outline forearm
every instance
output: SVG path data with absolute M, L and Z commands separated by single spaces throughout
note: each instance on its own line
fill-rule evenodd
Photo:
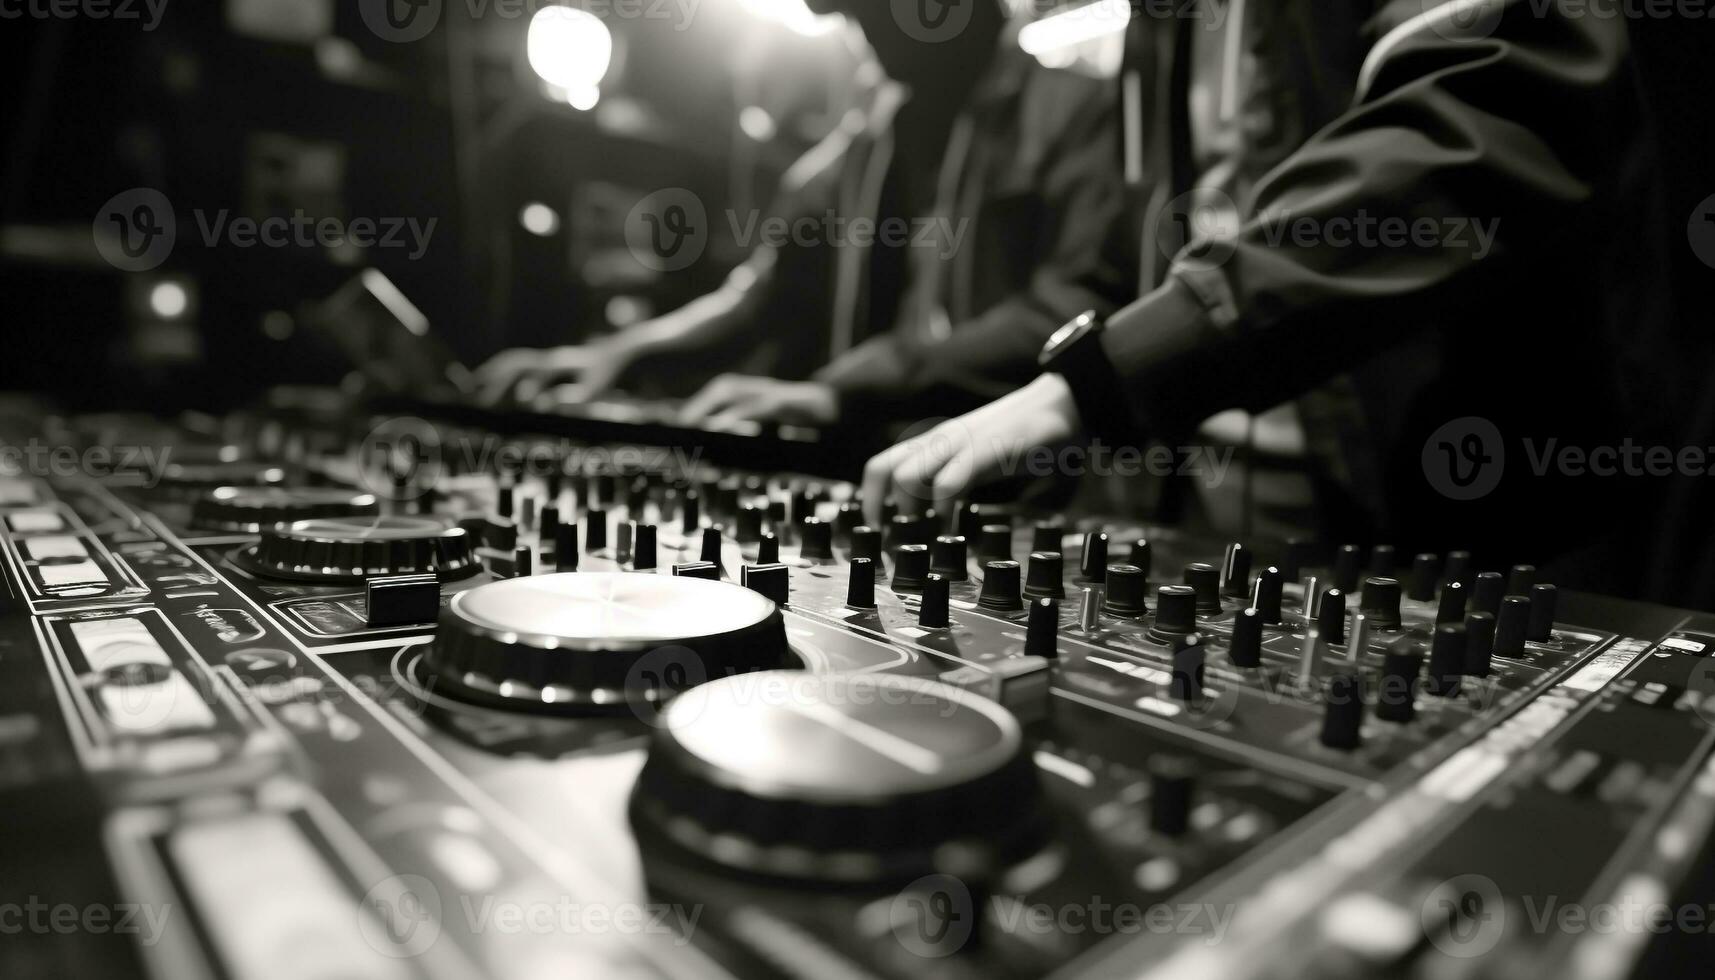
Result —
M 640 357 L 666 353 L 692 352 L 720 346 L 734 339 L 754 324 L 773 273 L 774 256 L 766 250 L 760 250 L 745 263 L 734 270 L 720 287 L 668 313 L 626 331 L 621 337 Z

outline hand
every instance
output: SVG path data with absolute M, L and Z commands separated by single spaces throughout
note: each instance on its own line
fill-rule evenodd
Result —
M 777 422 L 791 424 L 826 426 L 838 421 L 838 399 L 830 386 L 816 382 L 789 382 L 771 378 L 728 374 L 716 377 L 681 408 L 680 419 L 683 423 L 720 428 L 739 422 Z
M 604 340 L 582 345 L 543 349 L 519 348 L 502 351 L 476 370 L 479 387 L 478 399 L 485 405 L 510 400 L 529 402 L 554 382 L 570 377 L 576 377 L 576 383 L 559 388 L 559 400 L 570 403 L 581 403 L 609 390 L 636 359 L 638 353 L 631 345 L 615 340 Z
M 883 501 L 892 495 L 903 512 L 918 512 L 931 505 L 943 513 L 970 487 L 1018 465 L 1031 449 L 1062 444 L 1075 438 L 1083 427 L 1064 377 L 1046 373 L 1025 387 L 968 414 L 944 422 L 873 457 L 864 468 L 862 497 L 866 519 L 872 527 L 881 527 Z

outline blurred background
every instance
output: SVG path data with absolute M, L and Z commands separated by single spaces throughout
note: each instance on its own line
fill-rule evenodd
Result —
M 708 291 L 744 256 L 730 220 L 711 220 L 709 241 L 690 267 L 666 273 L 640 264 L 625 246 L 625 218 L 643 197 L 661 188 L 687 188 L 716 215 L 762 208 L 784 169 L 840 122 L 864 85 L 862 36 L 837 16 L 816 16 L 799 0 L 377 0 L 224 0 L 209 2 L 122 0 L 108 17 L 42 15 L 4 25 L 4 159 L 0 195 L 0 275 L 5 279 L 9 355 L 0 360 L 0 387 L 46 390 L 71 408 L 126 402 L 219 409 L 276 383 L 334 384 L 351 363 L 317 321 L 358 287 L 402 304 L 393 315 L 425 320 L 457 359 L 472 365 L 503 347 L 570 343 L 620 329 Z M 164 195 L 178 228 L 166 261 L 137 274 L 120 270 L 96 249 L 90 229 L 141 187 Z M 236 247 L 244 220 L 295 216 L 374 219 L 388 247 L 329 246 L 310 233 L 281 247 Z M 1124 17 L 1033 35 L 1041 57 L 1112 72 Z M 720 365 L 670 375 L 683 394 Z

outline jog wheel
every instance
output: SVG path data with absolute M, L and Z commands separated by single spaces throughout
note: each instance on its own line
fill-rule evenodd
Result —
M 378 503 L 373 495 L 355 491 L 325 488 L 235 487 L 218 487 L 197 500 L 192 510 L 192 524 L 199 529 L 230 532 L 255 532 L 289 522 L 319 518 L 348 517 L 369 517 L 378 513 Z
M 717 680 L 682 694 L 667 704 L 631 803 L 631 819 L 641 835 L 665 840 L 696 860 L 711 860 L 730 869 L 775 878 L 853 886 L 897 882 L 936 872 L 981 876 L 1037 852 L 1046 840 L 1047 815 L 1037 777 L 1015 717 L 996 703 L 935 681 L 887 674 L 821 674 L 775 671 Z
M 375 576 L 433 572 L 445 580 L 467 577 L 481 569 L 468 534 L 462 529 L 433 518 L 402 516 L 311 518 L 264 529 L 259 543 L 235 553 L 233 560 L 248 571 L 266 577 L 325 584 L 353 584 Z
M 512 579 L 479 586 L 456 595 L 441 614 L 436 639 L 422 659 L 423 682 L 435 692 L 489 707 L 560 714 L 646 712 L 674 693 L 726 674 L 783 667 L 795 661 L 786 641 L 783 618 L 774 602 L 744 587 L 714 580 L 629 573 L 563 573 Z

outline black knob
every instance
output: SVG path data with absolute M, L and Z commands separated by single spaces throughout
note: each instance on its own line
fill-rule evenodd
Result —
M 762 533 L 763 511 L 752 503 L 746 503 L 739 508 L 736 525 L 736 538 L 742 544 L 748 544 L 757 541 Z
M 652 524 L 637 524 L 634 530 L 632 565 L 634 569 L 640 570 L 655 569 L 657 561 L 657 527 Z
M 881 544 L 879 532 L 866 525 L 860 525 L 852 530 L 850 537 L 850 555 L 852 559 L 863 558 L 874 561 L 880 559 Z
M 1281 566 L 1284 577 L 1296 581 L 1305 569 L 1316 563 L 1314 542 L 1304 538 L 1291 538 L 1286 543 L 1285 555 Z
M 528 546 L 521 545 L 514 549 L 513 560 L 513 577 L 525 577 L 533 574 L 533 560 L 531 550 Z
M 978 544 L 978 555 L 983 561 L 998 560 L 1011 560 L 1011 552 L 1012 530 L 1010 525 L 990 523 L 981 528 Z
M 1144 573 L 1146 577 L 1151 575 L 1153 558 L 1151 545 L 1148 540 L 1139 538 L 1131 543 L 1129 550 L 1128 563 L 1140 568 Z
M 766 597 L 780 605 L 784 605 L 788 602 L 789 592 L 790 572 L 788 566 L 777 564 L 759 565 L 745 564 L 740 567 L 740 584 Z
M 1384 629 L 1398 629 L 1402 622 L 1400 608 L 1401 596 L 1399 582 L 1395 579 L 1383 577 L 1370 577 L 1365 580 L 1361 601 L 1361 609 L 1368 617 L 1373 626 Z
M 1233 623 L 1229 658 L 1234 665 L 1246 668 L 1255 668 L 1261 665 L 1261 644 L 1263 632 L 1263 624 L 1260 614 L 1253 608 L 1248 608 L 1236 614 Z
M 703 528 L 701 536 L 700 560 L 720 566 L 722 561 L 722 528 L 717 525 Z
M 510 478 L 503 477 L 498 485 L 495 512 L 496 516 L 510 519 L 514 514 L 514 506 L 515 488 Z
M 1466 653 L 1464 673 L 1470 676 L 1484 677 L 1491 673 L 1494 648 L 1496 620 L 1494 615 L 1486 612 L 1472 612 L 1465 618 L 1466 636 Z
M 1465 670 L 1467 650 L 1467 635 L 1463 624 L 1447 624 L 1436 627 L 1433 637 L 1429 662 L 1428 693 L 1440 697 L 1452 697 L 1458 695 Z
M 1463 622 L 1466 610 L 1467 591 L 1464 585 L 1457 581 L 1449 581 L 1443 584 L 1436 619 L 1437 624 L 1454 623 Z
M 874 592 L 875 575 L 873 562 L 865 557 L 851 560 L 848 583 L 847 606 L 858 609 L 870 609 L 876 607 Z
M 588 508 L 585 515 L 585 523 L 584 546 L 587 551 L 592 553 L 608 548 L 608 522 L 605 510 L 600 508 Z
M 918 518 L 904 514 L 896 514 L 888 521 L 885 545 L 886 551 L 891 552 L 906 544 L 917 543 L 919 533 Z
M 1102 610 L 1111 615 L 1128 618 L 1140 618 L 1146 614 L 1146 594 L 1147 582 L 1141 569 L 1127 564 L 1113 564 L 1108 566 L 1106 575 L 1107 587 Z
M 1183 573 L 1183 584 L 1194 588 L 1197 598 L 1197 612 L 1201 615 L 1218 615 L 1222 609 L 1219 594 L 1219 571 L 1215 566 L 1205 563 L 1193 563 L 1186 566 Z
M 1061 553 L 1066 530 L 1065 525 L 1056 521 L 1040 522 L 1034 525 L 1032 536 L 1032 551 Z
M 909 544 L 900 547 L 894 554 L 894 572 L 891 584 L 896 591 L 914 591 L 921 589 L 929 572 L 929 556 L 927 546 L 920 544 Z
M 694 491 L 686 491 L 681 497 L 680 507 L 681 533 L 688 536 L 696 532 L 701 523 L 700 502 L 700 496 Z
M 1397 562 L 1395 549 L 1392 545 L 1382 544 L 1374 547 L 1371 554 L 1370 569 L 1371 575 L 1375 577 L 1394 577 L 1397 566 Z
M 560 513 L 557 506 L 550 505 L 542 508 L 538 519 L 537 530 L 541 542 L 545 545 L 552 541 L 553 529 L 558 525 L 560 518 Z
M 1187 704 L 1197 704 L 1203 697 L 1205 671 L 1205 651 L 1199 635 L 1193 634 L 1175 637 L 1171 644 L 1173 661 L 1170 679 L 1170 692 L 1174 699 Z
M 1529 594 L 1530 612 L 1527 631 L 1527 639 L 1537 642 L 1545 642 L 1553 639 L 1553 627 L 1556 611 L 1558 593 L 1555 585 L 1544 583 L 1533 585 Z
M 802 558 L 812 560 L 824 560 L 833 558 L 832 547 L 832 526 L 814 517 L 808 517 L 799 525 L 800 553 Z
M 1089 532 L 1084 536 L 1080 562 L 1080 574 L 1087 582 L 1104 582 L 1108 558 L 1108 536 L 1103 532 Z
M 847 502 L 841 504 L 835 518 L 834 531 L 835 538 L 843 544 L 849 542 L 851 530 L 864 524 L 861 504 L 854 502 Z
M 1025 654 L 1050 659 L 1058 659 L 1059 603 L 1050 597 L 1032 600 L 1029 610 L 1025 646 Z
M 918 625 L 927 628 L 944 628 L 950 626 L 950 583 L 946 578 L 936 573 L 930 573 L 924 585 L 919 610 Z
M 1150 814 L 1150 825 L 1155 832 L 1170 836 L 1178 836 L 1188 830 L 1194 785 L 1194 763 L 1183 757 L 1161 753 L 1151 757 L 1148 767 L 1151 779 Z
M 789 517 L 792 525 L 801 530 L 805 521 L 816 517 L 819 494 L 814 488 L 804 488 L 794 493 L 790 499 L 790 510 Z
M 1496 618 L 1494 655 L 1505 658 L 1518 658 L 1524 655 L 1530 615 L 1530 600 L 1524 596 L 1508 595 L 1502 601 L 1499 613 Z
M 1037 551 L 1029 555 L 1024 595 L 1029 598 L 1063 598 L 1065 594 L 1063 582 L 1063 556 L 1058 552 Z
M 788 521 L 787 502 L 782 499 L 768 499 L 766 507 L 766 519 L 767 527 L 774 531 L 777 537 L 784 537 L 790 533 L 791 525 Z
M 1470 552 L 1465 550 L 1455 550 L 1448 553 L 1447 561 L 1442 573 L 1443 582 L 1458 582 L 1469 589 L 1471 583 L 1472 557 Z
M 1357 589 L 1362 568 L 1362 550 L 1358 545 L 1349 544 L 1340 546 L 1336 554 L 1333 570 L 1333 586 L 1349 593 Z
M 1324 691 L 1324 713 L 1320 741 L 1326 747 L 1347 752 L 1356 749 L 1361 745 L 1361 729 L 1364 713 L 1363 689 L 1362 680 L 1356 673 L 1341 671 L 1333 674 L 1328 678 Z
M 1468 607 L 1473 611 L 1485 612 L 1492 615 L 1498 614 L 1501 600 L 1505 594 L 1503 577 L 1498 573 L 1492 572 L 1484 572 L 1477 575 L 1473 587 Z
M 1428 601 L 1433 598 L 1441 575 L 1440 560 L 1436 554 L 1422 553 L 1414 557 L 1410 580 L 1409 597 L 1417 601 Z
M 1278 567 L 1271 566 L 1262 570 L 1257 576 L 1252 607 L 1257 609 L 1264 622 L 1270 624 L 1277 624 L 1282 622 L 1283 575 Z
M 518 534 L 517 526 L 512 520 L 504 518 L 493 518 L 488 521 L 484 530 L 484 542 L 489 548 L 507 553 L 516 547 Z
M 672 567 L 672 574 L 677 576 L 719 581 L 720 577 L 720 568 L 714 563 L 702 561 L 675 563 Z
M 1515 595 L 1528 596 L 1531 588 L 1537 582 L 1537 570 L 1535 566 L 1524 564 L 1512 566 L 1507 578 L 1506 589 L 1506 595 Z
M 1323 593 L 1317 614 L 1317 629 L 1324 641 L 1333 646 L 1345 643 L 1346 594 L 1339 589 L 1328 589 Z
M 1161 586 L 1157 591 L 1156 618 L 1149 631 L 1149 637 L 1160 642 L 1168 642 L 1172 637 L 1189 634 L 1196 631 L 1197 595 L 1191 586 L 1177 585 L 1173 586 Z
M 1408 643 L 1401 643 L 1384 653 L 1382 670 L 1377 689 L 1375 714 L 1380 719 L 1397 723 L 1411 722 L 1415 715 L 1415 695 L 1423 660 L 1421 652 Z
M 1222 567 L 1222 594 L 1243 599 L 1249 595 L 1252 564 L 1252 553 L 1241 544 L 1236 542 L 1228 545 Z
M 1017 562 L 1008 560 L 985 561 L 983 581 L 978 603 L 985 608 L 1002 611 L 1010 611 L 1022 608 L 1020 585 L 1020 567 Z
M 963 536 L 955 535 L 944 535 L 936 538 L 930 549 L 930 569 L 950 581 L 964 582 L 968 576 L 967 542 Z
M 628 517 L 634 521 L 644 518 L 649 498 L 649 485 L 646 479 L 638 478 L 627 487 L 626 506 Z
M 779 562 L 779 537 L 772 531 L 763 531 L 759 536 L 757 544 L 757 564 L 771 564 Z
M 554 534 L 556 563 L 558 570 L 562 572 L 577 571 L 579 562 L 579 537 L 577 524 L 561 522 L 556 525 Z

